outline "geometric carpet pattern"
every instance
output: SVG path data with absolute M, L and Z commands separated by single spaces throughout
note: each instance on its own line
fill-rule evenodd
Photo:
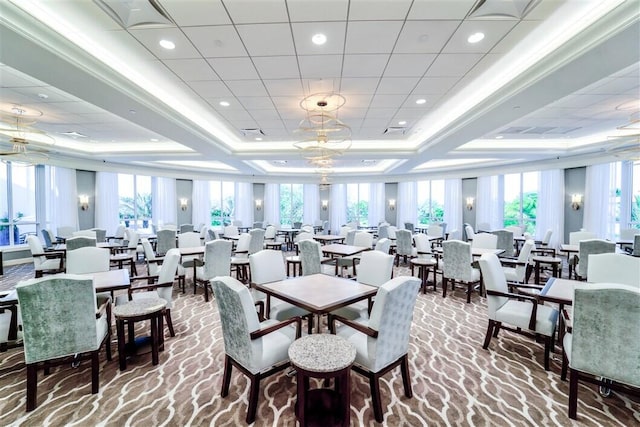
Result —
M 409 358 L 413 397 L 409 400 L 404 395 L 400 370 L 396 369 L 383 376 L 380 383 L 385 426 L 623 426 L 640 425 L 640 400 L 614 392 L 607 399 L 600 396 L 595 385 L 580 384 L 577 423 L 567 417 L 568 383 L 560 380 L 561 352 L 557 347 L 548 373 L 543 366 L 544 345 L 524 336 L 505 331 L 492 340 L 488 350 L 481 349 L 487 324 L 485 301 L 475 293 L 469 305 L 462 290 L 450 293 L 443 300 L 440 285 L 438 291 L 428 290 L 426 295 L 419 294 L 414 312 Z M 77 369 L 68 364 L 53 368 L 48 376 L 38 371 L 37 409 L 26 414 L 26 371 L 21 347 L 0 353 L 0 425 L 99 426 L 242 426 L 247 412 L 248 380 L 234 369 L 229 395 L 225 398 L 220 397 L 224 349 L 216 302 L 205 302 L 200 288 L 197 295 L 179 293 L 176 286 L 172 314 L 176 337 L 165 337 L 165 350 L 161 352 L 159 365 L 152 366 L 150 353 L 132 358 L 123 372 L 118 369 L 116 342 L 111 342 L 114 358 L 110 363 L 101 352 L 100 391 L 95 396 L 90 393 L 90 364 L 85 361 Z M 294 405 L 296 398 L 295 377 L 288 376 L 285 370 L 262 381 L 255 426 L 295 426 Z M 369 383 L 353 371 L 351 377 L 351 426 L 376 425 L 371 405 Z M 24 266 L 5 268 L 5 276 L 0 277 L 0 289 L 10 288 L 20 276 L 32 277 L 33 271 Z M 410 274 L 407 267 L 395 267 L 394 277 Z M 140 334 L 149 327 L 143 323 L 139 327 Z

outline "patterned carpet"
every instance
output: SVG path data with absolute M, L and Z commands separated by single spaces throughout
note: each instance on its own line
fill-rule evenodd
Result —
M 640 424 L 640 401 L 615 393 L 603 399 L 592 385 L 580 385 L 577 423 L 567 418 L 568 383 L 560 380 L 560 353 L 555 354 L 550 373 L 543 370 L 543 345 L 522 336 L 503 331 L 491 343 L 488 352 L 481 348 L 486 328 L 486 303 L 475 294 L 471 304 L 466 304 L 463 292 L 457 291 L 443 300 L 440 292 L 431 290 L 417 299 L 409 354 L 414 396 L 411 400 L 404 397 L 399 368 L 385 375 L 381 381 L 385 426 L 627 426 Z M 25 412 L 26 373 L 20 347 L 0 354 L 0 425 L 107 426 L 170 426 L 203 425 L 230 426 L 243 425 L 247 407 L 248 381 L 235 370 L 229 396 L 223 399 L 220 395 L 224 350 L 216 302 L 205 303 L 200 289 L 198 295 L 176 293 L 172 315 L 177 337 L 166 339 L 159 366 L 152 366 L 149 354 L 133 358 L 124 372 L 118 371 L 117 346 L 113 344 L 114 360 L 108 363 L 101 353 L 100 392 L 95 396 L 90 394 L 90 365 L 85 361 L 76 370 L 67 365 L 56 368 L 46 377 L 39 371 L 38 408 L 29 414 Z M 255 426 L 296 426 L 293 408 L 296 397 L 295 379 L 282 372 L 263 381 Z M 375 425 L 367 381 L 353 372 L 352 376 L 351 425 Z M 8 267 L 0 280 L 0 289 L 8 289 L 19 279 L 34 274 L 29 266 Z M 394 276 L 410 273 L 403 265 L 395 269 Z

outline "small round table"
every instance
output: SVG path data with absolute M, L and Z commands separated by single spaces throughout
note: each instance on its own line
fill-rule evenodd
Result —
M 137 321 L 150 320 L 152 363 L 156 366 L 159 362 L 159 349 L 163 349 L 164 338 L 163 327 L 163 312 L 167 304 L 166 300 L 159 298 L 142 298 L 136 300 L 128 301 L 127 303 L 115 306 L 112 311 L 115 318 L 117 331 L 119 359 L 120 370 L 125 370 L 127 353 L 135 353 L 136 347 L 136 343 L 134 335 L 134 323 Z M 125 337 L 124 328 L 126 323 L 128 327 L 128 343 L 125 342 Z
M 412 277 L 414 274 L 414 267 L 418 266 L 419 272 L 419 276 L 423 280 L 421 285 L 423 294 L 427 293 L 426 292 L 426 288 L 428 275 L 431 268 L 433 268 L 433 281 L 434 291 L 437 290 L 436 283 L 436 267 L 437 263 L 435 259 L 431 258 L 411 258 L 410 260 L 411 270 Z
M 540 272 L 543 265 L 551 265 L 553 272 L 553 277 L 560 277 L 559 272 L 562 268 L 562 259 L 557 257 L 541 256 L 533 256 L 531 261 L 534 261 L 535 277 L 535 284 L 540 284 Z
M 296 370 L 298 399 L 295 412 L 301 426 L 317 425 L 322 426 L 350 426 L 350 371 L 356 355 L 355 347 L 344 338 L 329 334 L 313 334 L 298 339 L 291 344 L 288 351 L 291 363 Z M 335 390 L 324 388 L 309 390 L 309 381 L 311 377 L 324 379 L 335 378 Z

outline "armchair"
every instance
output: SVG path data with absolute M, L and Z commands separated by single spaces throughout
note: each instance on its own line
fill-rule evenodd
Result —
M 399 365 L 402 373 L 405 396 L 411 399 L 412 395 L 408 358 L 408 350 L 413 313 L 418 291 L 421 283 L 419 279 L 408 277 L 397 277 L 386 282 L 379 288 L 368 320 L 359 319 L 355 321 L 339 316 L 331 315 L 329 323 L 332 331 L 336 330 L 335 320 L 344 325 L 337 329 L 337 335 L 341 336 L 353 344 L 356 349 L 356 357 L 353 370 L 369 379 L 374 415 L 377 422 L 383 422 L 383 416 L 379 378 Z
M 39 239 L 33 235 L 29 235 L 26 239 L 30 249 L 34 262 L 34 267 L 35 277 L 38 278 L 43 276 L 43 274 L 56 274 L 64 271 L 63 261 L 64 257 L 64 252 L 45 252 Z
M 230 274 L 231 264 L 231 256 L 233 243 L 228 240 L 222 240 L 220 239 L 211 241 L 205 244 L 204 262 L 200 263 L 196 262 L 196 266 L 194 276 L 194 295 L 196 292 L 196 284 L 202 284 L 205 289 L 205 301 L 208 301 L 208 288 L 210 285 L 210 280 L 217 276 L 226 276 Z
M 295 339 L 301 337 L 301 319 L 296 317 L 280 322 L 272 320 L 259 321 L 249 289 L 244 284 L 229 276 L 222 276 L 213 280 L 212 285 L 220 317 L 225 349 L 225 363 L 221 395 L 224 399 L 228 395 L 231 378 L 232 368 L 235 367 L 250 379 L 249 401 L 246 418 L 247 423 L 255 422 L 261 380 L 290 366 L 288 355 L 288 348 Z M 294 323 L 295 329 L 290 327 Z
M 159 256 L 163 256 L 165 254 L 171 249 L 176 247 L 176 231 L 169 229 L 165 229 L 157 231 L 157 241 L 156 252 Z
M 606 253 L 590 255 L 588 269 L 586 278 L 588 282 L 597 283 L 605 282 L 616 283 L 632 286 L 640 289 L 640 258 L 618 253 Z
M 514 236 L 513 232 L 505 229 L 506 230 L 495 230 L 490 233 L 497 236 L 496 248 L 504 250 L 500 257 L 514 257 Z
M 412 258 L 417 256 L 417 249 L 413 246 L 412 233 L 408 230 L 397 230 L 396 235 L 396 245 L 395 262 L 396 268 L 399 264 L 400 257 L 403 257 L 405 265 L 407 262 L 407 258 Z
M 98 393 L 99 387 L 99 350 L 104 343 L 106 347 L 107 360 L 111 360 L 110 337 L 110 328 L 107 321 L 106 310 L 111 305 L 108 299 L 99 309 L 96 304 L 96 296 L 92 280 L 65 274 L 53 277 L 27 280 L 19 283 L 16 287 L 22 318 L 25 362 L 27 367 L 27 396 L 26 411 L 34 410 L 37 404 L 37 370 L 44 366 L 46 374 L 50 366 L 61 365 L 67 363 L 66 359 L 72 357 L 76 360 L 91 358 L 92 374 L 92 394 Z
M 607 388 L 640 396 L 640 328 L 637 323 L 640 318 L 640 288 L 624 285 L 607 283 L 576 285 L 574 297 L 572 320 L 572 332 L 565 334 L 563 341 L 563 353 L 562 378 L 566 380 L 567 364 L 570 370 L 568 413 L 569 418 L 577 419 L 577 408 L 578 386 L 581 380 Z
M 79 236 L 74 236 L 66 239 L 66 247 L 67 251 L 73 250 L 84 247 L 97 247 L 97 242 L 95 237 Z
M 587 279 L 588 265 L 590 256 L 596 254 L 611 253 L 615 253 L 616 243 L 598 239 L 588 239 L 579 241 L 579 251 L 578 256 L 574 258 L 575 262 L 573 263 L 574 267 L 574 274 L 577 279 Z
M 486 288 L 489 321 L 483 348 L 487 350 L 492 336 L 497 338 L 500 328 L 507 329 L 514 332 L 530 335 L 527 331 L 544 336 L 545 342 L 544 364 L 545 370 L 549 370 L 549 356 L 558 316 L 558 311 L 548 306 L 538 304 L 535 297 L 511 293 L 508 290 L 506 279 L 498 258 L 495 254 L 483 254 L 479 261 Z M 516 329 L 503 326 L 503 323 L 513 325 Z
M 448 282 L 451 281 L 452 287 L 452 291 L 457 283 L 467 286 L 467 303 L 469 303 L 474 284 L 481 284 L 481 276 L 480 271 L 472 266 L 471 244 L 456 240 L 443 241 L 442 274 L 443 298 L 446 297 Z

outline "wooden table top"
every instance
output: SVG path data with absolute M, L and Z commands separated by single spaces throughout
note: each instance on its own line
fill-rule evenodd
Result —
M 313 237 L 315 241 L 324 242 L 343 241 L 345 238 L 345 236 L 333 235 L 314 235 Z
M 178 248 L 181 256 L 189 255 L 204 254 L 205 250 L 205 246 L 198 246 L 194 247 L 186 247 Z
M 332 255 L 341 256 L 349 256 L 357 254 L 367 250 L 370 250 L 371 248 L 359 246 L 346 245 L 342 244 L 329 244 L 321 247 L 322 252 Z

